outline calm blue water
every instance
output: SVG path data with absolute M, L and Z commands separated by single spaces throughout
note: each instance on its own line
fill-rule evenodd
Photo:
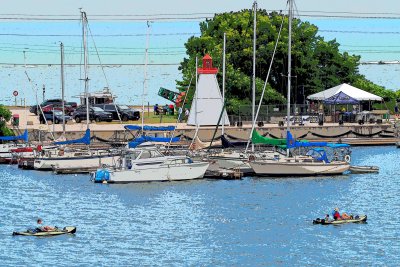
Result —
M 1 242 L 0 257 L 1 266 L 143 266 L 314 266 L 318 265 L 333 266 L 355 265 L 360 266 L 398 266 L 400 262 L 400 223 L 397 217 L 400 212 L 400 183 L 397 163 L 400 151 L 393 147 L 353 148 L 353 164 L 378 165 L 381 169 L 380 174 L 350 175 L 336 177 L 281 179 L 251 178 L 235 181 L 202 180 L 191 182 L 155 183 L 124 185 L 104 185 L 91 183 L 88 176 L 54 175 L 50 173 L 18 170 L 13 166 L 0 166 L 0 238 Z M 33 226 L 38 215 L 49 225 L 77 225 L 77 235 L 43 238 L 10 236 L 14 230 L 22 230 Z M 368 215 L 368 223 L 337 226 L 312 225 L 311 220 L 331 211 L 337 205 L 344 211 Z

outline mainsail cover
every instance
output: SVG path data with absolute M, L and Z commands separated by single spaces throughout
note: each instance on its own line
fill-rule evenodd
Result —
M 180 141 L 180 138 L 178 137 L 171 137 L 173 138 L 167 137 L 158 137 L 146 136 L 142 135 L 142 136 L 136 138 L 132 141 L 128 143 L 129 148 L 134 148 L 138 146 L 140 144 L 146 142 L 162 142 L 166 143 L 171 142 L 176 142 Z
M 252 134 L 252 138 L 251 139 L 253 144 L 262 144 L 274 146 L 282 146 L 286 145 L 287 140 L 286 139 L 282 139 L 268 138 L 261 135 L 255 130 L 254 130 Z
M 22 135 L 18 136 L 0 136 L 0 141 L 11 141 L 22 140 L 26 142 L 28 142 L 29 138 L 28 137 L 28 133 L 27 128 Z
M 77 144 L 84 144 L 89 145 L 90 143 L 90 129 L 87 129 L 84 136 L 82 138 L 74 140 L 70 140 L 57 142 L 54 142 L 55 145 L 60 145 Z
M 146 125 L 144 126 L 143 127 L 143 131 L 173 131 L 175 130 L 175 126 L 150 126 Z M 142 130 L 142 126 L 138 125 L 127 125 L 123 127 L 128 130 L 135 131 Z

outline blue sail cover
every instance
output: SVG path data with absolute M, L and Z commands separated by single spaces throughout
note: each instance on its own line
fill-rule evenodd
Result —
M 345 92 L 340 91 L 340 92 L 328 98 L 323 101 L 324 104 L 332 104 L 330 105 L 339 104 L 357 104 L 360 102 L 356 99 L 351 97 L 344 93 Z
M 129 148 L 134 148 L 140 144 L 146 142 L 176 142 L 180 141 L 180 138 L 178 137 L 169 138 L 167 137 L 159 137 L 145 136 L 141 136 L 134 139 L 134 140 L 128 143 Z
M 293 137 L 290 131 L 288 131 L 287 136 L 287 148 L 309 147 L 327 147 L 335 149 L 342 148 L 347 148 L 351 146 L 348 144 L 329 143 L 327 142 L 318 142 L 300 141 L 296 141 Z
M 143 130 L 146 131 L 171 131 L 175 130 L 175 126 L 151 126 L 145 125 L 144 127 L 143 125 Z M 128 130 L 135 131 L 142 130 L 142 126 L 138 125 L 127 125 L 123 127 Z
M 90 129 L 87 129 L 84 136 L 82 138 L 74 140 L 70 140 L 57 142 L 53 143 L 56 145 L 60 145 L 77 144 L 84 144 L 89 145 L 90 143 Z
M 287 148 L 291 148 L 306 147 L 314 147 L 318 146 L 323 147 L 329 146 L 327 142 L 318 142 L 300 141 L 296 141 L 293 137 L 290 131 L 288 131 L 287 134 Z
M 22 140 L 26 142 L 28 142 L 29 138 L 28 137 L 28 133 L 27 128 L 22 135 L 18 136 L 0 136 L 0 141 L 11 141 Z

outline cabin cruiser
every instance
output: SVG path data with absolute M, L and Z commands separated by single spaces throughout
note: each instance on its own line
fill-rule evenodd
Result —
M 194 162 L 190 157 L 184 156 L 167 156 L 163 154 L 151 143 L 145 142 L 133 149 L 127 150 L 125 154 L 121 157 L 117 164 L 105 168 L 99 169 L 93 174 L 94 182 L 107 183 L 121 183 L 140 182 L 163 181 L 176 181 L 198 179 L 203 178 L 209 164 L 208 162 Z

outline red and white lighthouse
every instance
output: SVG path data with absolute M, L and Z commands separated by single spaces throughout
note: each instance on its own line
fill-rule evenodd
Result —
M 197 69 L 198 75 L 198 79 L 197 90 L 194 95 L 187 124 L 190 125 L 209 126 L 213 126 L 217 125 L 223 106 L 222 96 L 216 76 L 218 69 L 213 67 L 213 62 L 211 56 L 207 54 L 203 58 L 203 67 Z M 224 120 L 220 120 L 220 125 L 222 125 L 222 121 L 225 121 L 225 125 L 229 125 L 229 119 L 225 110 L 223 116 L 225 116 Z

